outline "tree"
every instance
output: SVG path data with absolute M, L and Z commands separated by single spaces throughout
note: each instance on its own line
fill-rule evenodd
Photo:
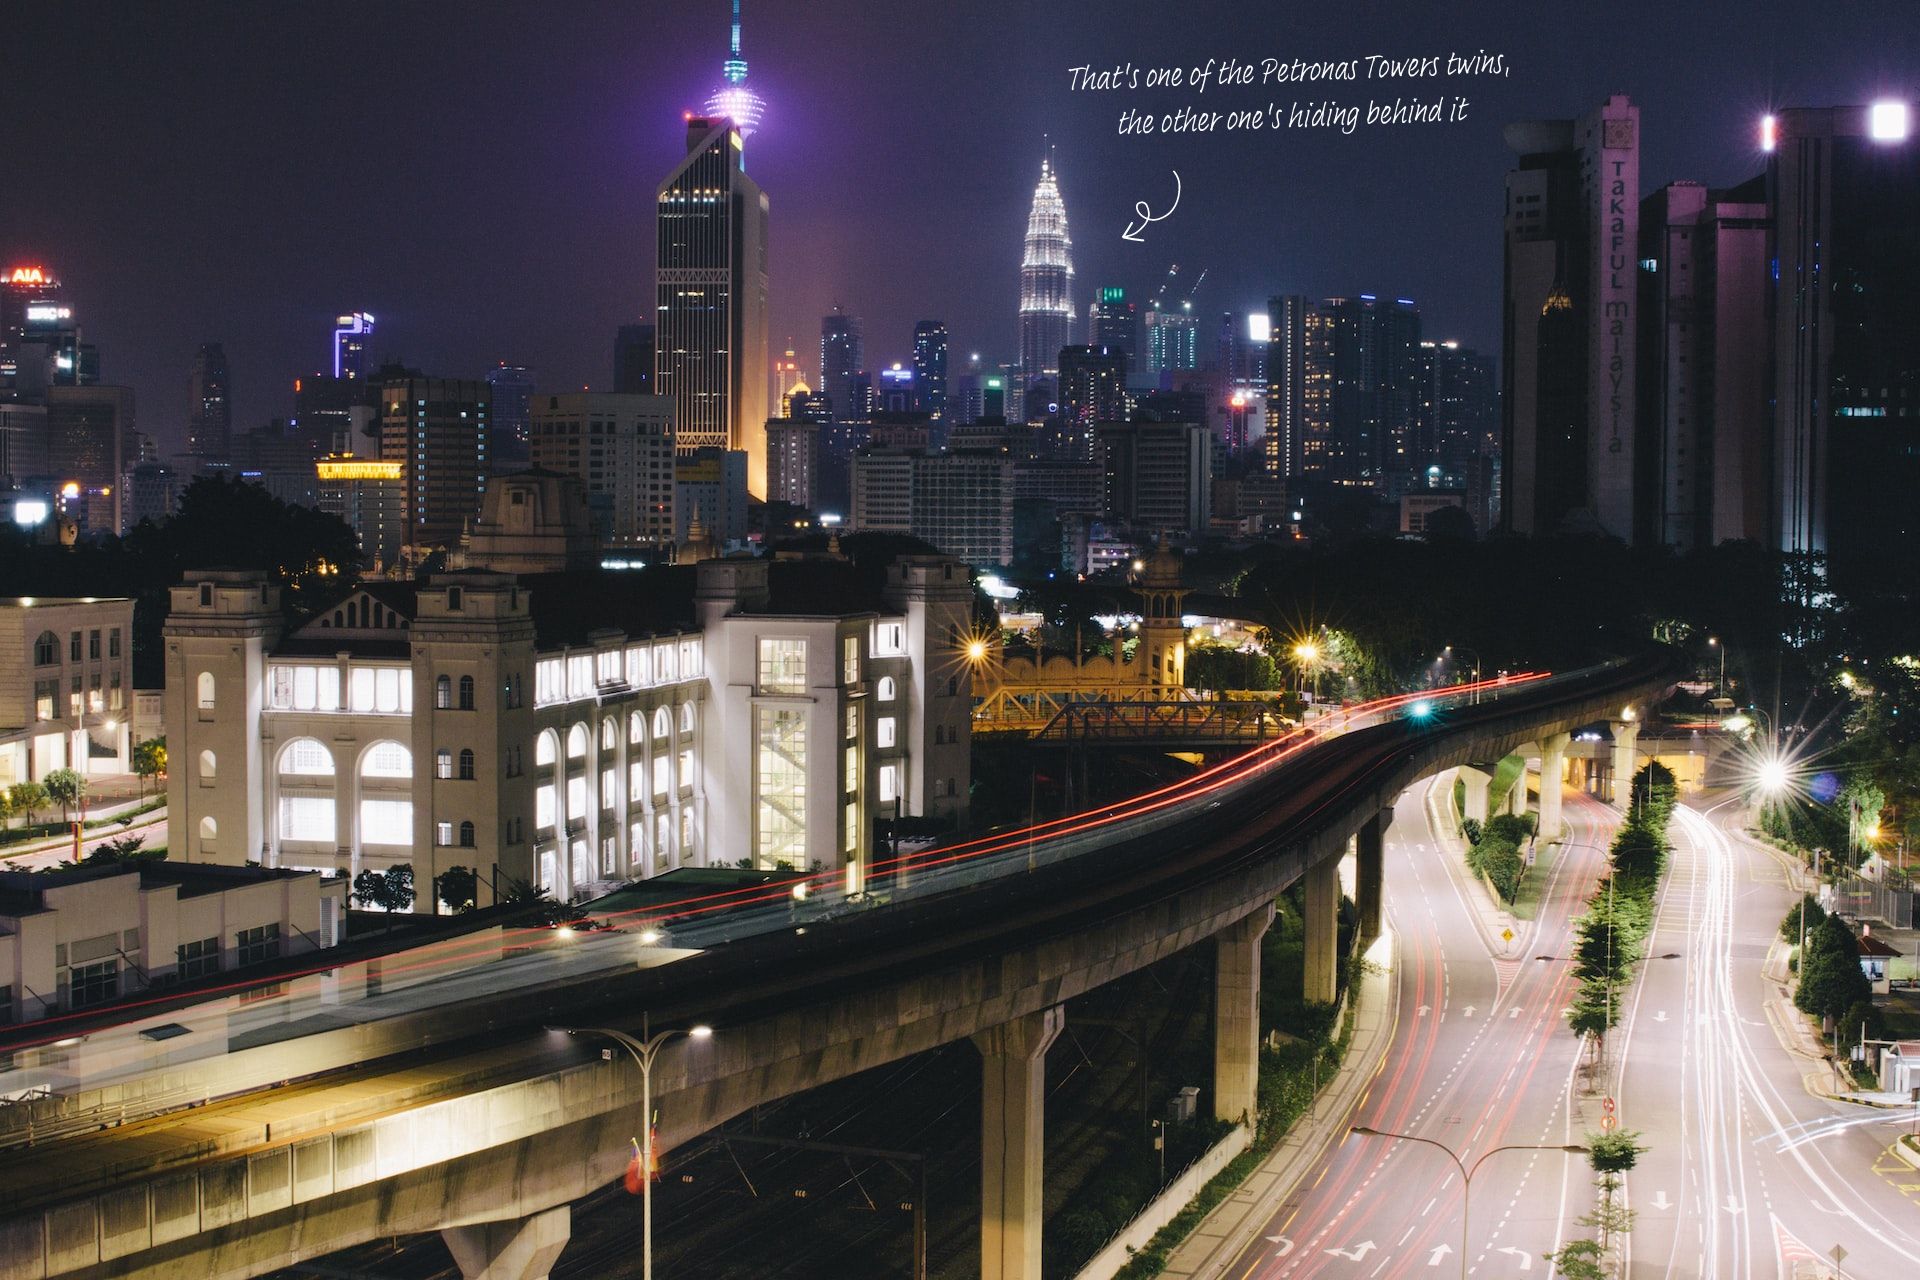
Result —
M 1650 760 L 1634 774 L 1631 781 L 1630 804 L 1632 808 L 1648 807 L 1658 815 L 1658 825 L 1664 826 L 1678 797 L 1677 779 L 1670 769 L 1656 760 Z
M 1543 1255 L 1564 1280 L 1606 1280 L 1608 1272 L 1604 1264 L 1605 1251 L 1599 1242 L 1589 1239 L 1569 1241 L 1557 1252 Z
M 1651 824 L 1636 813 L 1619 829 L 1611 849 L 1611 859 L 1616 875 L 1623 881 L 1644 882 L 1649 890 L 1656 884 L 1666 865 L 1668 845 L 1661 828 L 1664 824 L 1664 817 L 1658 826 Z
M 1869 998 L 1854 1001 L 1836 1021 L 1836 1046 L 1843 1054 L 1863 1039 L 1880 1039 L 1884 1030 L 1885 1015 Z
M 1816 898 L 1809 893 L 1787 913 L 1780 928 L 1780 938 L 1798 945 L 1802 936 L 1802 915 L 1805 914 L 1805 929 L 1811 933 L 1826 917 L 1826 913 Z
M 458 865 L 450 867 L 437 878 L 436 885 L 437 898 L 450 912 L 460 913 L 474 908 L 477 888 L 477 874 L 474 868 Z
M 101 843 L 84 855 L 81 860 L 82 864 L 91 865 L 155 861 L 165 859 L 165 850 L 145 850 L 145 836 L 131 833 Z
M 365 870 L 356 875 L 353 882 L 353 896 L 362 907 L 391 912 L 404 912 L 411 909 L 415 899 L 414 874 L 412 865 L 403 863 L 389 867 L 384 871 Z
M 1582 1225 L 1597 1226 L 1601 1232 L 1601 1247 L 1603 1252 L 1610 1247 L 1613 1236 L 1631 1231 L 1634 1213 L 1618 1203 L 1618 1193 L 1624 1175 L 1636 1165 L 1638 1155 L 1647 1150 L 1637 1145 L 1638 1131 L 1617 1130 L 1613 1132 L 1588 1135 L 1589 1162 L 1596 1175 L 1596 1185 L 1601 1195 L 1601 1203 L 1594 1213 L 1579 1220 Z
M 147 780 L 157 778 L 165 774 L 167 767 L 166 738 L 159 737 L 136 744 L 130 754 L 132 770 L 141 780 L 141 790 L 143 795 Z
M 49 796 L 46 788 L 41 782 L 25 781 L 11 785 L 9 792 L 10 800 L 14 811 L 25 816 L 28 825 L 32 825 L 34 814 L 49 803 Z
M 87 786 L 85 777 L 73 768 L 63 768 L 50 771 L 44 775 L 43 784 L 48 800 L 61 806 L 63 822 L 70 820 L 71 809 L 86 795 Z
M 1816 1018 L 1839 1017 L 1858 1001 L 1871 999 L 1871 984 L 1860 967 L 1858 945 L 1850 929 L 1834 916 L 1827 916 L 1809 934 L 1805 953 L 1801 958 L 1798 986 L 1794 998 L 1795 1007 Z
M 0 833 L 4 833 L 7 829 L 14 814 L 14 807 L 10 788 L 0 787 Z

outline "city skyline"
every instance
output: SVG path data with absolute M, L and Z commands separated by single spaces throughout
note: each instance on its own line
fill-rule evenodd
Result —
M 1329 55 L 1385 43 L 1507 49 L 1514 73 L 1475 91 L 1474 115 L 1442 134 L 1407 130 L 1236 139 L 1224 145 L 1112 137 L 1118 98 L 1066 90 L 1067 61 L 1220 55 L 1209 37 L 1142 8 L 1105 22 L 1086 6 L 1051 6 L 1042 17 L 1064 36 L 1008 58 L 991 39 L 1014 18 L 1011 5 L 929 16 L 923 30 L 867 32 L 852 2 L 793 12 L 751 10 L 756 90 L 780 106 L 747 145 L 749 173 L 781 199 L 771 250 L 771 348 L 805 344 L 833 300 L 862 318 L 872 367 L 910 357 L 914 321 L 945 316 L 956 352 L 1013 356 L 1014 253 L 1043 133 L 1061 149 L 1064 197 L 1073 208 L 1080 293 L 1112 282 L 1141 297 L 1173 261 L 1211 272 L 1195 313 L 1250 309 L 1272 293 L 1395 292 L 1418 300 L 1434 334 L 1497 349 L 1499 244 L 1484 202 L 1509 163 L 1499 130 L 1516 120 L 1573 115 L 1623 89 L 1644 110 L 1643 190 L 1680 178 L 1728 186 L 1760 171 L 1756 121 L 1768 108 L 1912 94 L 1898 68 L 1917 39 L 1874 4 L 1795 35 L 1792 69 L 1769 42 L 1767 21 L 1723 35 L 1705 15 L 1669 18 L 1670 49 L 1602 62 L 1563 49 L 1565 31 L 1598 21 L 1598 7 L 1548 21 L 1490 10 L 1447 28 L 1427 18 L 1397 24 L 1391 43 L 1353 17 L 1237 26 L 1239 50 Z M 384 41 L 335 59 L 334 36 L 285 16 L 211 7 L 187 21 L 87 14 L 57 27 L 25 15 L 14 46 L 37 51 L 9 80 L 21 93 L 15 116 L 30 136 L 85 58 L 118 69 L 87 88 L 92 125 L 46 156 L 0 252 L 54 270 L 103 357 L 103 380 L 138 389 L 142 424 L 167 451 L 183 444 L 186 410 L 177 379 L 200 342 L 223 341 L 233 369 L 235 431 L 290 412 L 293 379 L 323 369 L 332 317 L 363 308 L 382 317 L 374 357 L 397 356 L 435 376 L 475 377 L 502 360 L 540 369 L 543 390 L 611 387 L 606 342 L 616 326 L 642 319 L 651 270 L 647 188 L 673 160 L 684 115 L 704 99 L 729 30 L 726 4 L 662 15 L 623 12 L 611 39 L 586 37 L 598 16 L 557 15 L 502 49 L 482 48 L 458 80 L 428 67 L 374 111 L 354 92 L 395 70 Z M 392 149 L 419 180 L 385 183 L 347 219 L 315 189 Z M 201 72 L 246 40 L 307 48 L 283 76 L 208 80 Z M 1118 239 L 1134 200 L 1155 197 L 1174 166 L 1187 180 L 1185 203 L 1138 247 Z M 188 179 L 177 141 L 192 125 L 248 179 Z M 1248 198 L 1247 166 L 1314 174 L 1270 203 Z M 1722 46 L 1717 83 L 1681 75 L 1689 32 Z M 535 100 L 519 89 L 556 58 L 575 68 L 567 90 Z M 919 178 L 871 192 L 859 175 L 875 154 Z M 439 20 L 424 10 L 383 16 L 393 36 Z M 939 144 L 894 147 L 908 112 Z M 1629 5 L 1604 11 L 1627 32 L 1652 11 Z M 120 182 L 144 185 L 151 199 L 102 200 Z M 343 77 L 339 95 L 299 91 L 328 72 Z M 345 133 L 362 143 L 320 155 L 317 140 Z M 469 217 L 446 219 L 447 200 L 464 201 Z

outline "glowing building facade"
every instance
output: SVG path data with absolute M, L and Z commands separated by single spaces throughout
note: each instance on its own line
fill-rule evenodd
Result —
M 1022 388 L 1041 378 L 1052 380 L 1058 376 L 1060 351 L 1071 342 L 1073 312 L 1071 297 L 1073 269 L 1066 211 L 1051 164 L 1051 157 L 1043 158 L 1041 175 L 1033 197 L 1024 243 L 1019 314 Z

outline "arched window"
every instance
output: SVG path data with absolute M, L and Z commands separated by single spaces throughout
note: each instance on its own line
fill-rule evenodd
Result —
M 617 745 L 617 726 L 615 720 L 610 717 L 604 719 L 601 728 L 601 747 L 603 751 L 613 751 Z
M 435 777 L 444 780 L 453 778 L 453 758 L 450 750 L 442 749 L 436 752 L 435 763 Z
M 205 816 L 199 822 L 199 833 L 202 840 L 207 841 L 214 839 L 217 835 L 217 821 L 211 816 Z
M 643 713 L 635 712 L 630 715 L 629 722 L 629 742 L 633 744 L 639 744 L 644 742 L 646 737 L 646 719 Z
M 463 821 L 459 826 L 459 846 L 466 848 L 471 848 L 475 846 L 475 824 L 470 821 Z
M 200 777 L 203 782 L 215 780 L 217 774 L 217 760 L 214 752 L 210 750 L 201 750 L 199 757 L 199 769 Z
M 680 718 L 680 728 L 682 733 L 691 733 L 695 726 L 695 710 L 692 702 L 681 703 Z
M 470 675 L 464 675 L 459 679 L 458 690 L 458 709 L 470 711 L 474 709 L 475 682 Z
M 662 739 L 670 736 L 672 725 L 670 713 L 666 707 L 661 707 L 656 710 L 654 717 L 653 734 L 656 739 Z
M 470 749 L 462 749 L 458 755 L 458 778 L 462 780 L 475 780 L 475 761 L 474 752 Z
M 332 754 L 324 744 L 312 738 L 300 738 L 288 743 L 281 756 L 280 771 L 283 775 L 318 776 L 331 776 L 336 773 Z
M 876 698 L 880 701 L 892 701 L 897 695 L 897 685 L 893 676 L 882 676 L 877 683 Z
M 215 679 L 212 673 L 204 671 L 197 676 L 197 698 L 199 710 L 212 710 L 216 707 Z
M 450 677 L 442 675 L 435 680 L 435 708 L 439 710 L 452 709 L 452 687 Z
M 557 740 L 555 735 L 551 730 L 540 734 L 536 742 L 536 766 L 555 764 L 557 753 Z
M 36 666 L 56 665 L 59 661 L 59 638 L 51 631 L 44 631 L 36 640 L 34 648 L 34 662 Z
M 411 753 L 405 746 L 390 740 L 376 743 L 368 749 L 362 761 L 360 772 L 362 777 L 377 778 L 408 779 L 412 777 Z
M 567 746 L 567 754 L 570 759 L 584 758 L 588 748 L 588 737 L 585 725 L 576 723 L 569 731 Z

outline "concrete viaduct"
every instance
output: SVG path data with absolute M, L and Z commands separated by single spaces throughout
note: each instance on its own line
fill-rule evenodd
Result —
M 765 935 L 603 980 L 409 1016 L 405 1026 L 321 1033 L 313 1059 L 354 1061 L 354 1047 L 318 1043 L 325 1035 L 366 1037 L 361 1065 L 299 1079 L 298 1049 L 244 1050 L 179 1071 L 221 1074 L 201 1083 L 221 1100 L 38 1147 L 15 1147 L 0 1174 L 0 1280 L 64 1277 L 247 1277 L 389 1235 L 441 1231 L 465 1277 L 528 1280 L 545 1276 L 569 1237 L 569 1203 L 620 1177 L 641 1126 L 639 1070 L 622 1054 L 601 1058 L 596 1044 L 542 1030 L 549 1025 L 667 1026 L 712 1023 L 712 1038 L 669 1044 L 653 1071 L 662 1142 L 670 1149 L 754 1106 L 965 1037 L 979 1048 L 984 1069 L 982 1275 L 993 1280 L 1037 1280 L 1041 1270 L 1043 1059 L 1071 998 L 1204 941 L 1218 948 L 1213 1112 L 1232 1121 L 1254 1113 L 1258 1050 L 1259 944 L 1280 891 L 1305 878 L 1309 999 L 1335 997 L 1337 862 L 1354 843 L 1362 933 L 1379 931 L 1383 836 L 1395 796 L 1422 776 L 1527 749 L 1543 759 L 1542 814 L 1550 820 L 1559 800 L 1553 761 L 1574 729 L 1597 722 L 1631 725 L 1631 709 L 1662 696 L 1674 677 L 1666 655 L 1652 654 L 1520 689 L 1422 721 L 1400 720 L 1325 740 L 1230 801 L 1198 801 L 1179 838 L 1156 837 L 803 931 Z

